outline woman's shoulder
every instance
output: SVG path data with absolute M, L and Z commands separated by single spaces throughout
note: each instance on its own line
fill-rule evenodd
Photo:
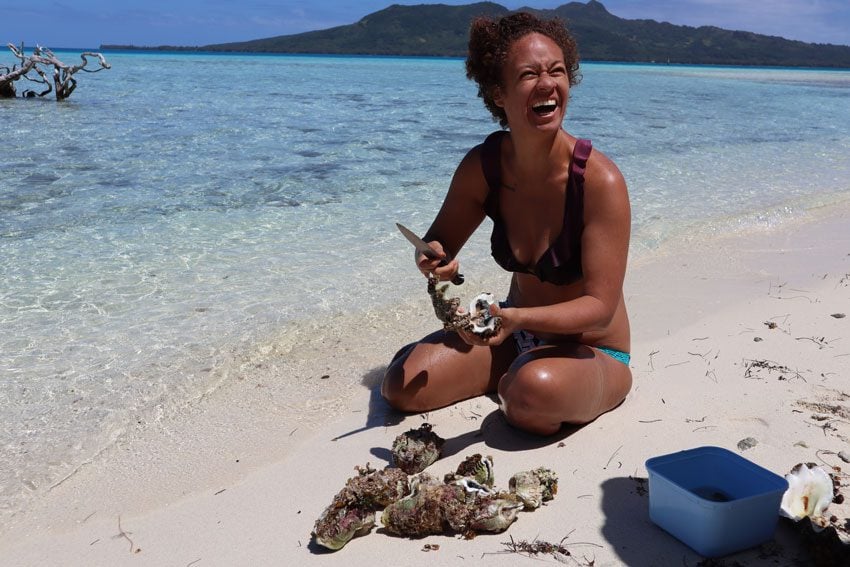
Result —
M 452 180 L 452 188 L 468 195 L 483 205 L 488 198 L 492 186 L 499 183 L 500 169 L 498 160 L 499 146 L 492 141 L 497 138 L 488 136 L 485 140 L 469 149 L 457 167 Z
M 617 189 L 618 188 L 625 190 L 626 186 L 625 180 L 619 168 L 604 152 L 594 147 L 591 152 L 587 161 L 585 176 L 585 186 L 592 188 L 596 187 Z

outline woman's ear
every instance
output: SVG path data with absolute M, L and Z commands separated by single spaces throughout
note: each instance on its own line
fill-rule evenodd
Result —
M 493 87 L 492 95 L 494 102 L 498 107 L 503 108 L 504 106 L 503 98 L 501 90 L 499 86 Z

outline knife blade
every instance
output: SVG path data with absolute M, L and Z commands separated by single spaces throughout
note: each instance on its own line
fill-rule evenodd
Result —
M 406 227 L 399 223 L 395 223 L 397 227 L 402 234 L 410 243 L 414 245 L 415 249 L 430 259 L 439 259 L 438 255 L 427 243 Z M 464 276 L 458 272 L 452 280 L 452 283 L 456 285 L 460 285 L 464 283 Z M 447 257 L 440 260 L 439 266 L 443 266 L 447 265 L 451 258 Z

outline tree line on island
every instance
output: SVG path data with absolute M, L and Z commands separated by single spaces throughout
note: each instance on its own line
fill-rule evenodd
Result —
M 560 17 L 576 37 L 583 60 L 596 61 L 734 65 L 836 67 L 850 68 L 850 46 L 809 43 L 742 31 L 731 31 L 712 26 L 692 27 L 645 19 L 623 19 L 612 14 L 597 0 L 585 3 L 572 2 L 553 9 L 521 8 L 543 17 Z M 141 47 L 126 45 L 102 45 L 101 49 L 146 49 L 192 51 L 315 54 L 426 56 L 462 57 L 466 55 L 469 23 L 476 16 L 501 16 L 512 11 L 491 1 L 460 6 L 434 4 L 410 6 L 394 5 L 366 16 L 356 23 L 322 30 L 241 42 L 188 47 L 176 46 Z

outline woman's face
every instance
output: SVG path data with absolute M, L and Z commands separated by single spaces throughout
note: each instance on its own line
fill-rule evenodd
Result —
M 551 38 L 538 33 L 530 33 L 515 41 L 510 48 L 502 72 L 502 86 L 498 88 L 494 98 L 497 105 L 504 109 L 511 131 L 517 131 L 529 128 L 537 130 L 545 130 L 560 129 L 565 115 L 569 94 L 569 79 L 562 50 Z

